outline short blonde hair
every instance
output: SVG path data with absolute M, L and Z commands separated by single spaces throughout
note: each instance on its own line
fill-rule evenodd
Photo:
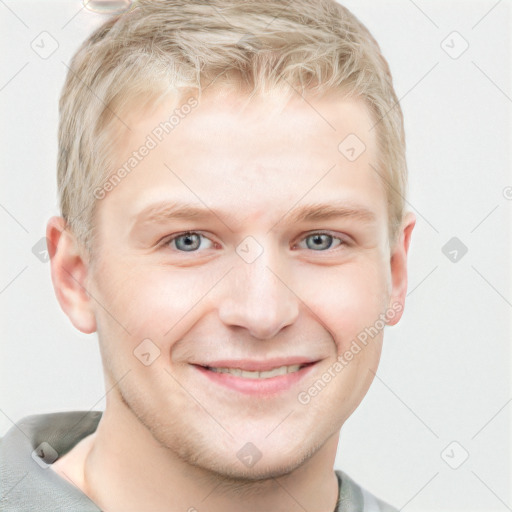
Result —
M 58 191 L 61 213 L 80 243 L 91 255 L 95 231 L 94 216 L 97 200 L 93 191 L 114 171 L 115 134 L 123 123 L 123 116 L 134 108 L 141 109 L 170 94 L 180 97 L 193 91 L 200 93 L 207 86 L 218 88 L 236 88 L 256 94 L 263 94 L 281 89 L 287 84 L 300 88 L 301 94 L 336 91 L 363 98 L 374 120 L 379 154 L 377 172 L 381 175 L 387 195 L 390 246 L 395 243 L 403 217 L 407 182 L 403 117 L 394 89 L 390 69 L 377 43 L 366 27 L 346 8 L 333 0 L 295 0 L 284 3 L 278 0 L 139 0 L 130 11 L 110 18 L 85 41 L 72 58 L 59 103 Z

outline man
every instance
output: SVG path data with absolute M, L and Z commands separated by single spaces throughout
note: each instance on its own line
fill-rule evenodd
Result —
M 406 173 L 403 121 L 387 64 L 372 36 L 348 10 L 331 0 L 299 0 L 286 4 L 276 1 L 144 1 L 128 12 L 111 19 L 91 35 L 74 56 L 60 101 L 58 184 L 62 216 L 49 219 L 47 231 L 53 282 L 59 303 L 75 327 L 85 333 L 98 332 L 107 392 L 105 411 L 79 411 L 30 416 L 21 420 L 1 441 L 3 510 L 144 511 L 395 511 L 351 479 L 346 472 L 333 469 L 341 427 L 363 399 L 378 368 L 385 325 L 395 325 L 402 315 L 407 286 L 407 252 L 416 217 L 404 209 Z

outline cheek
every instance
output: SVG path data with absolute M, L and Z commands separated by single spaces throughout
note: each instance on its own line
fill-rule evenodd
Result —
M 135 344 L 146 338 L 153 340 L 163 349 L 165 344 L 179 336 L 180 330 L 186 328 L 188 315 L 193 316 L 195 309 L 201 307 L 201 302 L 211 286 L 210 281 L 200 274 L 192 271 L 178 272 L 162 267 L 154 267 L 131 265 L 118 265 L 101 269 L 94 293 L 99 303 L 95 305 L 98 330 L 106 334 L 108 339 L 116 338 L 126 343 L 128 338 Z
M 351 341 L 367 328 L 378 323 L 378 327 L 382 327 L 379 315 L 385 312 L 388 299 L 387 295 L 386 276 L 383 267 L 376 263 L 362 265 L 354 262 L 351 264 L 343 265 L 337 268 L 318 268 L 302 274 L 302 279 L 306 282 L 315 284 L 308 288 L 304 287 L 299 295 L 309 307 L 313 310 L 324 326 L 330 333 L 337 343 L 338 354 L 346 350 Z
M 98 306 L 95 311 L 99 344 L 104 365 L 114 382 L 119 380 L 129 371 L 130 375 L 124 391 L 134 400 L 136 396 L 142 401 L 147 399 L 148 386 L 166 387 L 172 385 L 171 379 L 162 370 L 170 365 L 170 348 L 178 329 L 185 323 L 178 320 L 186 317 L 187 312 L 192 307 L 186 293 L 182 293 L 183 279 L 174 279 L 162 272 L 149 271 L 135 268 L 127 269 L 119 266 L 109 272 L 103 271 L 103 278 L 96 291 L 98 300 L 102 306 Z M 131 382 L 139 383 L 135 388 L 131 387 Z

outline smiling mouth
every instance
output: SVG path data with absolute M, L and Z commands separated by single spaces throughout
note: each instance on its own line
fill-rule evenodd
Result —
M 223 387 L 240 396 L 244 395 L 259 398 L 268 398 L 275 397 L 281 393 L 289 392 L 295 387 L 307 376 L 311 374 L 319 361 L 306 360 L 298 357 L 294 360 L 282 361 L 249 361 L 245 360 L 235 361 L 211 361 L 210 364 L 218 366 L 210 366 L 203 364 L 191 364 L 198 370 L 200 374 L 207 378 L 205 382 L 209 388 L 213 385 Z M 282 365 L 283 361 L 292 364 Z
M 278 367 L 265 371 L 249 371 L 238 368 L 212 367 L 204 366 L 203 368 L 212 372 L 229 374 L 238 377 L 249 379 L 267 379 L 288 374 L 297 372 L 303 368 L 315 363 L 306 363 L 308 364 L 296 365 L 286 365 Z

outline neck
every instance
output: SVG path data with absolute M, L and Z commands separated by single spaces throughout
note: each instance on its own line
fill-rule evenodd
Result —
M 334 512 L 338 494 L 338 482 L 333 469 L 339 434 L 333 436 L 306 461 L 292 472 L 279 477 L 260 480 L 236 479 L 180 459 L 176 454 L 156 441 L 150 432 L 124 403 L 115 400 L 108 403 L 95 433 L 89 442 L 90 447 L 83 457 L 83 477 L 80 482 L 82 490 L 105 512 L 150 510 L 154 511 L 177 510 L 196 512 L 206 509 L 210 512 L 227 512 L 243 510 L 247 512 L 259 512 L 271 510 L 277 512 L 291 512 L 309 510 Z

